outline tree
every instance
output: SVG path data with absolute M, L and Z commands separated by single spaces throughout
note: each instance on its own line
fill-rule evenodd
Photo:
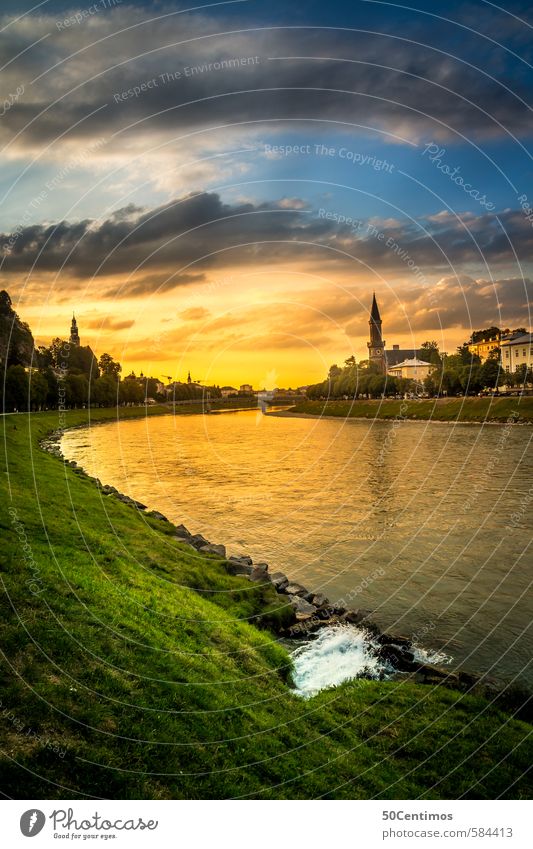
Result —
M 42 374 L 47 384 L 47 391 L 45 403 L 47 408 L 53 408 L 58 406 L 58 381 L 51 367 L 44 369 Z
M 93 383 L 91 389 L 91 400 L 98 405 L 104 407 L 109 407 L 116 406 L 118 401 L 118 382 L 110 375 L 104 374 Z
M 36 352 L 36 356 L 38 367 L 43 370 L 48 368 L 53 365 L 52 354 L 50 348 L 51 347 L 39 346 Z
M 103 353 L 98 360 L 98 366 L 102 375 L 110 376 L 115 378 L 118 382 L 119 375 L 122 370 L 121 365 L 110 355 L 106 353 Z
M 330 367 L 328 375 L 328 380 L 332 381 L 342 373 L 342 370 L 335 364 Z
M 469 349 L 467 343 L 457 348 L 457 355 L 460 357 L 462 365 L 479 364 L 481 363 L 481 359 L 477 354 L 473 354 Z
M 157 382 L 156 378 L 146 378 L 145 381 L 144 394 L 145 392 L 145 398 L 153 398 L 155 399 L 161 397 L 161 393 L 158 393 Z M 214 394 L 215 387 L 211 387 L 210 391 L 211 397 L 215 397 Z
M 500 364 L 498 359 L 490 357 L 488 357 L 481 367 L 480 370 L 480 381 L 483 388 L 493 389 L 497 389 L 498 385 L 503 382 L 503 376 Z
M 480 342 L 484 342 L 489 341 L 493 339 L 499 339 L 501 331 L 499 327 L 493 326 L 483 330 L 473 331 L 470 338 L 470 344 L 474 344 Z
M 533 380 L 533 370 L 531 367 L 527 367 L 526 362 L 518 366 L 516 370 L 512 376 L 512 380 L 511 385 L 518 386 L 524 386 L 528 383 L 531 383 Z M 511 375 L 507 375 L 506 374 L 507 378 Z
M 428 374 L 424 380 L 424 386 L 425 390 L 430 396 L 434 396 L 439 394 L 441 385 L 442 371 L 437 369 L 434 369 Z
M 420 358 L 425 361 L 437 366 L 441 365 L 442 361 L 439 351 L 438 343 L 435 341 L 425 341 L 420 348 Z
M 48 349 L 39 349 L 39 354 L 40 362 L 50 364 L 56 369 L 68 374 L 85 374 L 88 379 L 97 379 L 99 375 L 98 364 L 93 352 L 89 346 L 77 346 L 56 336 L 52 341 Z
M 376 374 L 372 374 L 369 378 L 368 383 L 368 394 L 373 398 L 381 397 L 384 393 L 385 388 L 387 380 L 385 375 Z
M 33 371 L 29 376 L 30 405 L 32 410 L 40 410 L 45 406 L 48 392 L 48 384 L 45 376 L 37 371 Z
M 84 374 L 69 374 L 66 379 L 66 400 L 67 406 L 75 407 L 84 407 L 88 405 L 89 401 L 89 382 L 87 378 Z
M 440 386 L 440 390 L 449 395 L 455 395 L 460 393 L 462 385 L 461 382 L 460 374 L 455 368 L 449 368 L 447 364 L 446 364 L 441 373 Z
M 67 370 L 68 366 L 68 359 L 70 351 L 70 344 L 58 337 L 55 337 L 50 344 L 48 350 L 51 364 L 54 368 Z
M 465 394 L 470 394 L 479 392 L 483 387 L 481 367 L 479 364 L 464 365 L 459 371 L 458 377 L 460 388 L 462 388 Z
M 121 404 L 138 404 L 143 402 L 145 398 L 144 386 L 136 379 L 130 379 L 121 380 L 119 387 L 119 400 Z

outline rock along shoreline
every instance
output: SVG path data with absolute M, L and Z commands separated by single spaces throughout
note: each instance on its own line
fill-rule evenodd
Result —
M 491 701 L 502 700 L 508 708 L 509 690 L 514 692 L 511 702 L 517 717 L 529 722 L 533 721 L 533 697 L 520 687 L 501 685 L 494 678 L 464 671 L 452 671 L 441 666 L 420 662 L 416 657 L 416 648 L 409 637 L 382 631 L 372 617 L 372 612 L 361 608 L 352 609 L 332 604 L 325 595 L 311 591 L 301 584 L 290 580 L 281 570 L 271 573 L 266 562 L 255 563 L 249 555 L 227 555 L 225 545 L 211 542 L 201 534 L 192 534 L 183 524 L 175 525 L 158 510 L 149 511 L 146 505 L 118 491 L 115 487 L 103 484 L 98 478 L 91 476 L 74 460 L 67 460 L 61 451 L 60 442 L 65 430 L 57 429 L 39 441 L 40 448 L 55 457 L 76 474 L 94 483 L 104 497 L 112 497 L 151 518 L 171 525 L 175 531 L 173 538 L 197 552 L 219 562 L 226 573 L 262 585 L 272 585 L 281 604 L 291 610 L 290 624 L 275 630 L 269 625 L 275 636 L 295 644 L 315 639 L 324 628 L 354 626 L 365 632 L 370 650 L 391 670 L 387 677 L 427 685 L 443 685 L 454 690 L 481 696 Z

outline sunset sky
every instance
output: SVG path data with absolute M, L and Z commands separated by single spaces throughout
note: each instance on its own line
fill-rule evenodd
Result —
M 188 372 L 205 383 L 295 386 L 321 380 L 332 363 L 366 355 L 368 311 L 374 290 L 380 305 L 387 345 L 417 346 L 431 338 L 449 353 L 478 327 L 529 327 L 533 249 L 533 166 L 532 157 L 533 14 L 529 2 L 507 2 L 504 10 L 489 2 L 416 2 L 408 8 L 373 0 L 292 4 L 251 0 L 206 4 L 189 13 L 186 4 L 111 0 L 29 3 L 3 2 L 0 39 L 2 73 L 0 223 L 0 283 L 40 344 L 67 335 L 73 310 L 76 314 L 82 343 L 115 355 L 129 369 L 185 380 Z

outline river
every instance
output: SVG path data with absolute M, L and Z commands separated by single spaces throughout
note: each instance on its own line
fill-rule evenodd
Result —
M 306 419 L 269 416 L 253 411 L 212 415 L 151 417 L 66 432 L 61 443 L 66 457 L 77 460 L 87 471 L 214 542 L 223 542 L 231 553 L 247 553 L 335 601 L 343 599 L 348 606 L 370 608 L 381 627 L 416 637 L 419 644 L 451 657 L 451 666 L 490 673 L 495 678 L 533 684 L 531 557 L 533 485 L 532 429 L 520 426 L 485 426 L 442 424 L 427 422 Z

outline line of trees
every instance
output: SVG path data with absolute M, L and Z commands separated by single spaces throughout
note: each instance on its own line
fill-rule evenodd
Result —
M 157 393 L 157 381 L 151 378 L 139 378 L 132 374 L 124 379 L 120 379 L 121 366 L 109 354 L 103 354 L 97 362 L 89 348 L 81 349 L 66 342 L 56 347 L 61 357 L 60 363 L 54 357 L 50 362 L 50 348 L 39 351 L 34 354 L 29 367 L 18 364 L 8 365 L 4 373 L 4 384 L 2 396 L 2 410 L 6 412 L 96 406 L 106 407 L 144 403 L 149 398 L 165 401 L 165 396 Z M 79 361 L 80 354 L 89 361 L 95 359 L 86 370 L 72 364 Z
M 221 389 L 217 386 L 200 386 L 195 383 L 181 383 L 177 382 L 173 384 L 168 396 L 168 400 L 175 402 L 179 401 L 196 400 L 205 399 L 207 391 L 211 398 L 221 398 Z
M 307 397 L 311 399 L 326 398 L 336 399 L 343 398 L 371 398 L 403 396 L 407 393 L 417 391 L 417 387 L 412 379 L 380 374 L 374 365 L 367 360 L 357 363 L 353 355 L 346 360 L 342 368 L 337 365 L 331 365 L 326 381 L 307 387 Z M 442 362 L 437 342 L 428 341 L 423 343 L 419 351 L 419 357 L 437 367 L 441 366 Z
M 0 362 L 2 378 L 1 412 L 7 412 L 97 406 L 111 407 L 116 405 L 141 404 L 149 398 L 165 400 L 167 396 L 158 394 L 157 381 L 151 378 L 136 377 L 133 373 L 121 380 L 122 366 L 106 352 L 97 360 L 90 347 L 73 345 L 57 337 L 47 346 L 36 347 L 29 326 L 20 320 L 13 308 L 9 294 L 5 291 L 0 291 Z
M 346 360 L 343 367 L 332 365 L 325 381 L 307 387 L 307 397 L 311 399 L 347 399 L 393 397 L 422 393 L 432 396 L 450 396 L 497 391 L 500 386 L 519 387 L 533 382 L 533 370 L 522 365 L 513 373 L 506 372 L 501 366 L 499 348 L 493 350 L 483 363 L 478 355 L 471 353 L 467 344 L 460 346 L 454 355 L 441 355 L 436 341 L 423 342 L 417 356 L 431 364 L 433 368 L 423 382 L 376 373 L 376 368 L 365 359 L 357 364 L 353 355 Z M 471 335 L 478 341 L 494 328 L 487 331 L 479 331 Z

